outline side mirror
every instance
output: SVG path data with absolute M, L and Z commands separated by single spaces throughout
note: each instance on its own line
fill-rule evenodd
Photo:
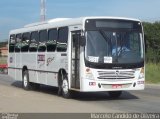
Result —
M 86 44 L 86 40 L 85 36 L 80 36 L 80 44 L 81 46 L 85 46 Z

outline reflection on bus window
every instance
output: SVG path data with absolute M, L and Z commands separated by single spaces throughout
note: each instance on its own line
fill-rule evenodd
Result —
M 27 33 L 23 33 L 22 38 L 22 43 L 21 52 L 28 52 L 30 39 L 30 33 L 29 32 Z
M 29 47 L 29 51 L 32 52 L 37 52 L 38 44 L 39 37 L 38 32 L 39 31 L 35 31 L 31 33 L 31 39 Z
M 14 34 L 12 35 L 10 35 L 9 50 L 9 52 L 14 52 L 15 48 L 16 39 Z
M 41 52 L 45 52 L 46 50 L 46 42 L 48 38 L 47 31 L 48 30 L 43 30 L 39 32 L 39 42 L 38 51 Z
M 56 49 L 56 43 L 58 35 L 58 33 L 57 29 L 50 29 L 48 32 L 48 36 L 47 47 L 47 51 L 50 52 L 54 52 Z
M 21 50 L 21 43 L 22 39 L 21 34 L 17 34 L 16 37 L 16 43 L 15 48 L 15 52 L 20 52 Z
M 57 51 L 62 52 L 66 52 L 67 48 L 68 32 L 68 27 L 62 27 L 64 28 L 60 28 L 59 31 L 58 36 L 57 47 Z

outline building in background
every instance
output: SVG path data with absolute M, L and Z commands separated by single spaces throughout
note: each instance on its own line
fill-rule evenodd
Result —
M 8 55 L 8 45 L 5 46 L 0 48 L 0 56 L 7 57 Z

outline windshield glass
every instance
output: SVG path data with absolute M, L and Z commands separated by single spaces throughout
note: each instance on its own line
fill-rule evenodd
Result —
M 114 30 L 88 30 L 90 31 L 86 31 L 86 40 L 85 55 L 85 59 L 89 61 L 89 62 L 98 63 L 110 63 L 108 64 L 114 63 L 119 64 L 137 63 L 142 62 L 144 57 L 143 52 L 143 46 L 142 33 L 137 31 L 121 30 L 118 31 Z

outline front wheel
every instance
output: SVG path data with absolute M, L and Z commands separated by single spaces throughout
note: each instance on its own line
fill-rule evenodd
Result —
M 119 98 L 121 96 L 122 92 L 123 91 L 109 91 L 108 93 L 111 98 Z
M 61 85 L 62 83 L 61 89 L 62 87 L 62 95 L 63 97 L 68 99 L 69 98 L 71 97 L 71 91 L 69 89 L 68 79 L 66 75 L 62 75 L 62 81 Z

